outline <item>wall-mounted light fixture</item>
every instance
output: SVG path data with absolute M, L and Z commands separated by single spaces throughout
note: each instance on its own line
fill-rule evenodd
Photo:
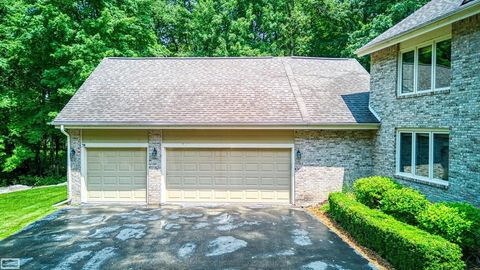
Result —
M 297 149 L 296 153 L 296 157 L 299 161 L 301 159 L 302 155 L 299 149 L 298 151 Z
M 157 151 L 155 147 L 154 147 L 151 153 L 151 157 L 154 159 L 158 158 L 157 157 Z
M 71 149 L 70 152 L 70 158 L 71 160 L 75 158 L 76 154 L 76 153 L 75 149 Z

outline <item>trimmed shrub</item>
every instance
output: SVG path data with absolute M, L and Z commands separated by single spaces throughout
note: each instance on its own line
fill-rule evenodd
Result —
M 384 213 L 375 209 L 371 209 L 360 203 L 343 193 L 331 193 L 329 197 L 329 203 L 330 207 L 329 214 L 336 221 L 356 239 L 361 244 L 375 251 L 381 256 L 387 260 L 397 269 L 426 269 L 430 270 L 445 269 L 456 270 L 464 269 L 465 265 L 461 259 L 462 255 L 460 247 L 438 236 L 432 235 L 413 226 L 403 223 Z
M 459 245 L 466 250 L 473 250 L 479 246 L 480 238 L 480 217 L 479 210 L 472 206 L 467 204 L 453 203 L 437 203 L 429 206 L 426 210 L 421 212 L 418 216 L 419 227 L 433 234 L 439 235 L 448 240 Z
M 389 214 L 393 216 L 399 220 L 416 226 L 417 222 L 416 217 L 421 211 L 425 210 L 429 203 L 425 196 L 419 192 L 410 188 L 402 188 L 400 189 L 392 189 L 385 192 L 383 197 L 380 203 L 380 209 L 385 213 Z
M 372 176 L 374 177 L 361 178 L 355 181 L 353 185 L 354 193 L 358 201 L 372 208 L 379 208 L 379 203 L 383 197 L 384 193 L 389 190 L 400 188 L 399 184 L 395 182 L 390 178 L 378 176 Z
M 36 176 L 20 176 L 16 182 L 15 180 L 15 184 L 19 184 L 31 186 L 37 186 L 54 185 L 66 182 L 66 177 L 64 176 L 57 177 L 51 176 L 44 177 Z
M 462 203 L 457 202 L 453 203 L 443 203 L 452 208 L 456 209 L 465 216 L 466 220 L 471 221 L 472 223 L 471 230 L 465 233 L 465 238 L 463 242 L 464 247 L 480 254 L 480 209 L 472 205 L 467 203 Z

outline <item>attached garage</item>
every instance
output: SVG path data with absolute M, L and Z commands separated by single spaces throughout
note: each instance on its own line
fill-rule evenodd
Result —
M 291 149 L 257 149 L 187 148 L 171 148 L 166 150 L 166 202 L 244 202 L 267 203 L 289 203 L 291 186 Z
M 106 202 L 143 203 L 154 205 L 179 202 L 292 204 L 324 201 L 328 192 L 340 190 L 343 183 L 352 178 L 370 173 L 373 132 L 367 136 L 358 133 L 369 129 L 377 130 L 380 124 L 368 107 L 369 75 L 356 60 L 288 57 L 243 57 L 239 58 L 107 58 L 103 60 L 52 123 L 67 136 L 69 198 L 72 203 Z M 355 141 L 358 137 L 367 138 L 365 143 Z
M 147 169 L 147 156 L 145 148 L 122 148 L 118 149 L 112 148 L 90 148 L 86 150 L 87 164 L 86 172 L 87 178 L 86 185 L 88 202 L 146 202 Z

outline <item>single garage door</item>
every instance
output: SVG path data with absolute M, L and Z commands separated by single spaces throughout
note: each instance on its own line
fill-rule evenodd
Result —
M 89 202 L 101 201 L 106 202 L 146 202 L 146 181 L 147 177 L 146 164 L 146 149 L 134 149 L 130 148 L 120 149 L 97 149 L 89 148 L 87 151 L 87 189 Z
M 291 149 L 193 149 L 173 148 L 166 151 L 166 184 L 167 202 L 188 202 L 192 201 L 199 202 L 253 202 L 276 203 L 290 203 L 291 165 Z

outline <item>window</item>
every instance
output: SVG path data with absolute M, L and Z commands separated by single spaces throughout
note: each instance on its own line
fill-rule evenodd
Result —
M 399 163 L 400 161 L 400 166 L 399 171 L 403 173 L 412 173 L 412 134 L 410 133 L 400 133 L 400 158 Z
M 451 66 L 451 40 L 447 40 L 436 43 L 436 56 L 435 77 L 436 79 L 435 84 L 437 88 L 446 88 L 450 86 L 451 82 L 452 73 Z
M 418 91 L 427 91 L 431 90 L 432 72 L 431 73 L 432 67 L 432 45 L 421 48 L 418 49 L 418 66 L 417 70 L 418 86 Z
M 413 93 L 414 91 L 414 51 L 403 53 L 402 58 L 402 93 Z
M 416 133 L 415 136 L 416 140 L 415 141 L 415 175 L 426 177 L 430 176 L 429 175 L 429 134 L 427 133 Z
M 406 130 L 400 130 L 397 135 L 397 174 L 418 179 L 437 182 L 441 182 L 448 181 L 449 151 L 449 136 L 448 132 L 442 131 Z
M 450 87 L 452 75 L 451 60 L 451 39 L 438 39 L 409 50 L 404 51 L 400 54 L 399 69 L 399 95 L 403 95 L 421 92 L 425 92 L 444 89 L 448 89 Z
M 448 168 L 449 146 L 449 138 L 448 134 L 433 134 L 433 178 L 444 180 L 448 180 Z

